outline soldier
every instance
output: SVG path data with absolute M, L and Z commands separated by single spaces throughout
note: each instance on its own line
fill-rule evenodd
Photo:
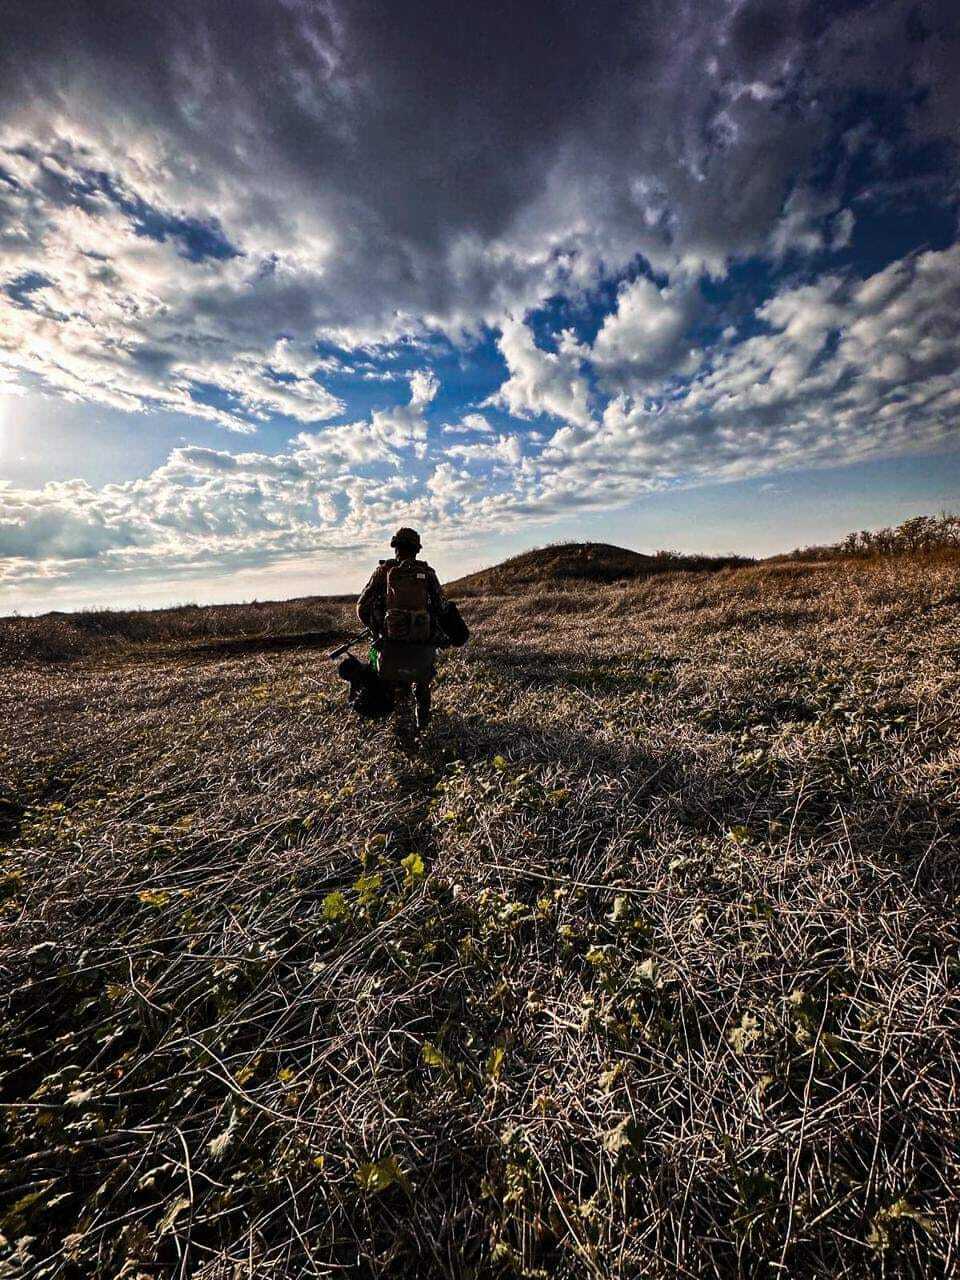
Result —
M 381 561 L 359 597 L 357 614 L 361 622 L 374 634 L 374 643 L 371 649 L 371 662 L 381 679 L 391 687 L 402 727 L 409 714 L 409 698 L 412 685 L 415 692 L 416 729 L 425 730 L 430 718 L 432 680 L 435 674 L 436 649 L 443 640 L 439 619 L 449 607 L 434 569 L 417 557 L 422 545 L 419 534 L 411 528 L 399 528 L 390 543 L 395 552 L 395 559 Z

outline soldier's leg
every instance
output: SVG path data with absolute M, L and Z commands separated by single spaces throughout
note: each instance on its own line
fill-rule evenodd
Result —
M 432 688 L 429 680 L 416 682 L 416 719 L 417 727 L 420 731 L 426 728 L 430 720 Z
M 392 686 L 394 697 L 394 730 L 396 738 L 401 742 L 408 741 L 413 735 L 415 731 L 411 701 L 411 683 L 397 683 Z

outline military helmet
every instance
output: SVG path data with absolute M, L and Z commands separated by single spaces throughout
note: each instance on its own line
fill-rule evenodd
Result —
M 396 532 L 390 542 L 391 547 L 397 549 L 403 548 L 419 551 L 422 545 L 420 537 L 417 531 L 411 528 L 401 527 Z

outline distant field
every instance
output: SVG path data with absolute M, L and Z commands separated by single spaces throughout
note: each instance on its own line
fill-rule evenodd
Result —
M 398 750 L 388 728 L 358 723 L 345 712 L 342 685 L 317 649 L 271 646 L 277 634 L 336 633 L 350 623 L 348 603 L 304 602 L 295 626 L 278 614 L 247 630 L 227 624 L 74 649 L 69 663 L 6 658 L 0 688 L 0 1276 L 386 1277 L 947 1277 L 958 1270 L 960 1155 L 960 563 L 903 557 L 662 573 L 625 584 L 491 581 L 463 604 L 475 641 L 442 659 L 438 718 L 418 756 Z
M 0 617 L 0 666 L 34 661 L 59 662 L 98 655 L 116 654 L 136 647 L 181 648 L 249 637 L 310 636 L 328 632 L 332 626 L 343 627 L 345 597 L 319 597 L 288 601 L 205 606 L 187 605 L 157 610 L 89 610 L 70 613 L 54 612 L 32 617 Z
M 29 661 L 54 662 L 140 647 L 164 648 L 216 644 L 228 639 L 299 637 L 303 643 L 322 642 L 332 625 L 357 627 L 351 607 L 356 595 L 204 606 L 186 604 L 170 608 L 122 610 L 102 609 L 47 613 L 28 617 L 0 617 L 0 665 Z M 464 599 L 547 586 L 571 586 L 629 580 L 671 571 L 710 572 L 753 562 L 739 557 L 682 556 L 671 551 L 648 555 L 601 543 L 561 543 L 523 553 L 498 565 L 446 584 L 453 597 Z

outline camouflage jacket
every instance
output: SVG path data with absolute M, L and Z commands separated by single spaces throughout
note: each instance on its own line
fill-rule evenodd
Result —
M 386 596 L 386 575 L 390 568 L 398 562 L 394 559 L 380 562 L 361 593 L 357 605 L 357 615 L 361 623 L 372 631 L 375 636 L 379 636 L 383 633 Z M 437 630 L 437 618 L 444 608 L 446 601 L 438 578 L 434 570 L 423 561 L 417 560 L 416 565 L 427 572 L 431 616 L 433 628 Z

